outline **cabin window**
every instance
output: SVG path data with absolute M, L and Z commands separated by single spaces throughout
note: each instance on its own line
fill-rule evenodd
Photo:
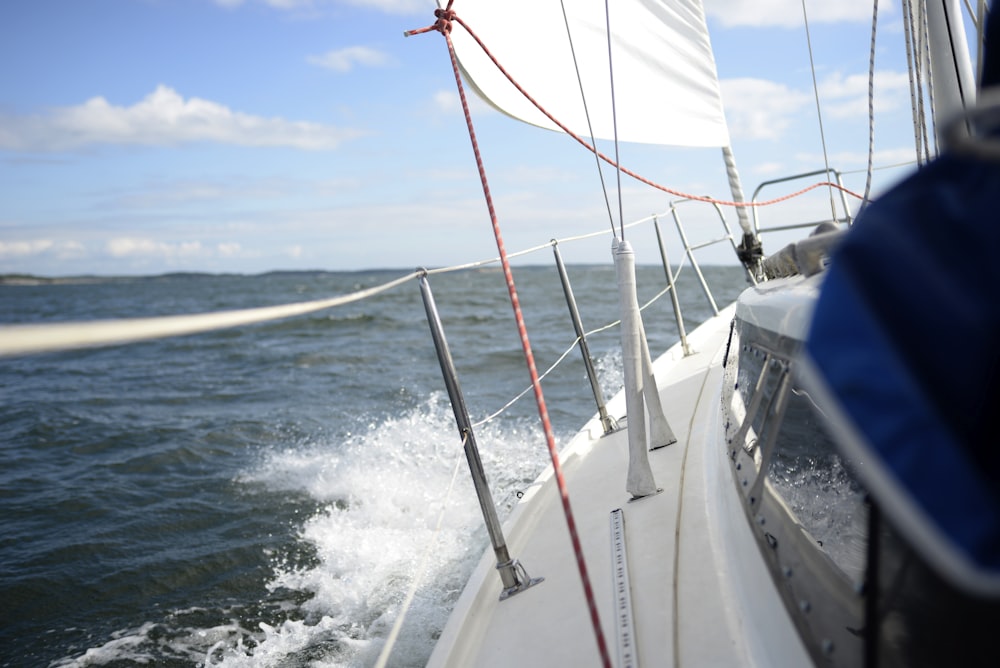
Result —
M 838 453 L 813 402 L 804 390 L 794 387 L 787 397 L 787 403 L 775 446 L 767 467 L 767 475 L 773 489 L 782 499 L 794 517 L 842 571 L 854 582 L 862 582 L 866 562 L 867 514 L 863 490 Z
M 736 368 L 726 370 L 731 380 L 727 385 L 727 436 L 731 458 L 736 466 L 744 466 L 752 461 L 758 475 L 765 472 L 768 492 L 780 498 L 789 518 L 807 532 L 814 542 L 852 582 L 861 583 L 866 561 L 867 513 L 862 489 L 840 457 L 816 407 L 806 392 L 795 384 L 791 361 L 797 348 L 797 342 L 786 340 L 771 340 L 766 347 L 747 336 L 759 334 L 760 330 L 752 331 L 745 325 L 740 333 L 742 338 Z M 749 484 L 744 489 L 761 489 L 762 485 Z

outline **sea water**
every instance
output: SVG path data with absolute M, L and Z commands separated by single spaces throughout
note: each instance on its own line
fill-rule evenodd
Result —
M 204 334 L 113 347 L 0 359 L 0 666 L 370 666 L 376 659 L 412 585 L 416 592 L 388 665 L 423 666 L 468 576 L 488 544 L 416 283 L 411 281 L 375 298 L 296 318 Z M 162 315 L 254 307 L 322 298 L 384 283 L 407 271 L 299 272 L 256 275 L 191 275 L 8 282 L 0 285 L 0 320 L 6 323 L 47 322 Z M 502 274 L 494 268 L 431 276 L 430 281 L 473 422 L 488 417 L 528 387 L 529 380 Z M 476 426 L 476 438 L 501 518 L 549 460 L 531 392 L 493 420 Z M 575 337 L 555 269 L 523 266 L 514 273 L 538 367 L 544 371 L 572 346 Z M 579 355 L 575 350 L 542 381 L 559 445 L 597 410 Z M 593 329 L 618 319 L 612 266 L 570 266 L 569 273 L 586 328 Z M 605 396 L 621 385 L 617 327 L 588 339 Z M 668 297 L 647 308 L 644 317 L 651 349 L 659 353 L 678 337 Z M 690 271 L 681 275 L 680 294 L 688 328 L 712 314 Z M 717 301 L 727 303 L 746 285 L 736 266 L 707 268 Z M 664 288 L 662 267 L 637 268 L 641 302 Z

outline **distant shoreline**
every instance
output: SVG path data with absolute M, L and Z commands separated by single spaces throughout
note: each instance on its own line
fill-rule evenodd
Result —
M 290 270 L 274 270 L 255 273 L 221 272 L 217 273 L 196 271 L 186 272 L 169 272 L 158 274 L 110 275 L 44 276 L 19 273 L 0 274 L 0 286 L 26 286 L 82 284 L 210 277 L 259 277 L 272 275 L 307 274 L 347 274 L 390 273 L 407 274 L 415 269 L 383 267 L 379 268 L 344 270 L 314 269 Z M 513 266 L 515 271 L 530 269 L 554 269 L 554 265 L 536 264 L 528 264 Z M 461 271 L 500 271 L 499 266 L 488 265 L 463 269 Z M 571 264 L 568 266 L 594 267 L 601 266 L 613 270 L 613 264 L 586 263 Z M 703 268 L 712 267 L 739 266 L 724 264 L 701 264 Z M 641 263 L 636 266 L 659 266 L 654 263 Z

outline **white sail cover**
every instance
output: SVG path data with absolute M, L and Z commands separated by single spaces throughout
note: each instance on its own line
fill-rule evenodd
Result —
M 615 106 L 619 141 L 688 146 L 728 146 L 729 140 L 721 99 L 716 68 L 700 0 L 610 0 L 609 5 Z M 570 33 L 569 37 L 560 0 L 536 0 L 520 3 L 474 0 L 456 0 L 452 9 L 474 31 L 513 78 L 553 116 L 579 135 L 611 140 L 614 136 L 605 0 L 564 0 Z M 488 103 L 513 117 L 544 128 L 558 129 L 509 83 L 463 28 L 456 24 L 451 35 L 466 79 Z M 594 133 L 589 131 L 570 44 L 571 36 Z

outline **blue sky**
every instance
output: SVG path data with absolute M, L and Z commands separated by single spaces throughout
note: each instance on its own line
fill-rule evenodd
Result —
M 22 272 L 45 275 L 161 273 L 169 271 L 258 272 L 270 270 L 437 266 L 493 257 L 496 251 L 443 40 L 437 33 L 404 38 L 403 31 L 432 23 L 432 0 L 35 0 L 0 3 L 0 230 L 0 273 Z M 705 0 L 735 153 L 748 195 L 762 179 L 823 167 L 800 0 Z M 520 125 L 477 102 L 473 113 L 508 250 L 537 245 L 556 237 L 609 226 L 593 158 L 564 136 Z M 844 171 L 864 169 L 867 148 L 867 78 L 871 7 L 867 0 L 807 2 L 831 165 Z M 890 164 L 913 159 L 913 146 L 899 9 L 883 5 L 877 45 L 876 162 Z M 621 145 L 622 163 L 678 190 L 729 198 L 718 150 Z M 626 220 L 666 210 L 670 198 L 626 178 L 622 184 Z M 825 193 L 761 215 L 778 223 L 819 201 L 811 220 L 830 212 Z M 608 262 L 608 241 L 604 239 L 569 256 L 568 261 Z M 880 171 L 876 185 L 890 183 L 901 170 Z M 656 261 L 655 250 L 644 243 L 638 261 Z M 863 191 L 864 174 L 850 174 L 848 186 Z M 762 197 L 782 195 L 790 186 L 767 190 Z M 679 260 L 678 245 L 670 241 L 671 256 Z M 691 226 L 698 227 L 701 213 L 692 213 Z M 706 258 L 730 262 L 728 253 Z

